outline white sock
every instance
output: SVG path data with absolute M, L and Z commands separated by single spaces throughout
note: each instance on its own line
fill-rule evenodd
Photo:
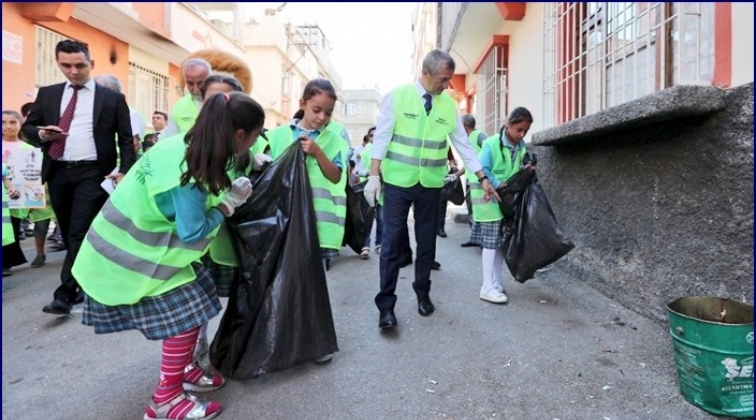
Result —
M 496 250 L 492 249 L 488 249 L 484 248 L 482 251 L 482 272 L 483 276 L 482 291 L 486 292 L 492 288 L 493 288 L 493 274 Z
M 503 249 L 499 248 L 495 250 L 495 255 L 493 261 L 493 265 L 492 282 L 493 286 L 502 285 L 501 275 L 504 261 L 504 253 Z

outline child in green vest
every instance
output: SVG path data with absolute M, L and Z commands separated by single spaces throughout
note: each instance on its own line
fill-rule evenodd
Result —
M 92 223 L 71 271 L 86 294 L 82 324 L 93 326 L 98 334 L 137 329 L 149 340 L 163 340 L 159 384 L 147 407 L 143 419 L 211 419 L 222 410 L 218 402 L 199 400 L 184 391 L 207 392 L 220 388 L 226 382 L 220 374 L 210 372 L 191 360 L 200 327 L 220 312 L 221 307 L 214 282 L 200 262 L 224 219 L 233 215 L 235 209 L 244 204 L 252 194 L 252 185 L 247 177 L 231 178 L 226 170 L 254 144 L 263 127 L 265 115 L 261 106 L 246 94 L 234 92 L 212 96 L 203 106 L 194 125 L 189 132 L 162 140 L 140 159 L 121 181 Z
M 471 238 L 470 242 L 482 244 L 482 268 L 483 280 L 479 298 L 494 303 L 505 303 L 508 299 L 504 291 L 501 279 L 501 274 L 504 260 L 502 226 L 504 219 L 498 204 L 495 200 L 483 200 L 483 191 L 475 188 L 471 193 L 471 199 L 473 207 L 473 218 L 480 226 L 478 238 Z M 522 168 L 522 159 L 526 152 L 526 148 L 523 138 L 527 133 L 533 121 L 532 116 L 528 110 L 522 107 L 518 107 L 512 111 L 499 134 L 488 138 L 484 143 L 479 155 L 479 159 L 487 178 L 495 189 Z M 523 167 L 535 170 L 534 166 L 529 164 Z
M 324 271 L 327 261 L 337 256 L 343 241 L 346 211 L 346 176 L 342 169 L 346 164 L 347 146 L 343 139 L 331 130 L 324 129 L 331 119 L 337 98 L 333 85 L 326 79 L 314 79 L 307 83 L 299 103 L 300 108 L 289 125 L 283 125 L 266 133 L 270 144 L 271 157 L 275 159 L 294 143 L 298 144 L 308 156 L 306 162 L 310 183 L 313 193 L 313 204 L 316 212 L 317 230 L 320 243 Z M 331 360 L 331 355 L 326 355 L 315 360 L 317 362 L 326 362 Z

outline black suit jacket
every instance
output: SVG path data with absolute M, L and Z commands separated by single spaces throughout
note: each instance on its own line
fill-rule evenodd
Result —
M 93 117 L 93 133 L 97 154 L 98 168 L 103 176 L 108 175 L 116 167 L 118 154 L 120 150 L 120 172 L 125 174 L 129 170 L 136 160 L 130 121 L 130 112 L 124 95 L 106 88 L 100 85 L 96 85 L 94 98 Z M 48 153 L 52 142 L 42 142 L 38 134 L 38 126 L 58 125 L 60 118 L 60 109 L 65 83 L 40 88 L 36 99 L 29 115 L 22 128 L 23 134 L 31 144 L 43 150 L 42 182 L 46 182 L 55 175 L 54 170 L 51 166 L 52 160 Z

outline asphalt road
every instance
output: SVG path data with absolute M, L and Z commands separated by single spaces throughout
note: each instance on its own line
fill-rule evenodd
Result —
M 378 260 L 375 253 L 365 262 L 346 247 L 327 274 L 340 350 L 326 366 L 309 363 L 247 381 L 229 380 L 226 386 L 211 395 L 225 405 L 219 419 L 413 419 L 678 420 L 719 419 L 686 402 L 678 389 L 671 338 L 666 327 L 628 310 L 554 267 L 522 285 L 504 275 L 510 302 L 502 306 L 480 301 L 480 249 L 459 247 L 467 239 L 468 225 L 447 221 L 448 238 L 438 238 L 437 257 L 442 269 L 432 273 L 432 297 L 437 309 L 431 317 L 420 317 L 411 285 L 414 265 L 401 270 L 396 309 L 399 325 L 392 334 L 380 333 L 373 298 L 378 289 Z M 148 341 L 136 331 L 96 336 L 91 328 L 81 325 L 81 306 L 69 316 L 54 316 L 42 312 L 57 284 L 63 253 L 48 253 L 48 264 L 41 268 L 17 267 L 14 275 L 3 279 L 2 418 L 17 420 L 97 420 L 140 419 L 158 380 L 161 343 Z M 34 257 L 30 238 L 22 242 L 29 260 Z M 221 317 L 216 317 L 209 330 L 213 334 Z

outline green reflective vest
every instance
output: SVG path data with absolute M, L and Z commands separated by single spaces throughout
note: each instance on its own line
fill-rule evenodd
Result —
M 12 225 L 11 220 L 11 216 L 8 201 L 7 191 L 5 187 L 5 183 L 3 183 L 2 190 L 2 245 L 5 246 L 11 244 L 15 242 L 15 236 Z M 5 174 L 7 170 L 7 166 L 4 162 L 2 165 L 2 173 Z
M 483 145 L 478 145 L 478 141 L 479 135 L 483 133 L 479 130 L 473 130 L 468 136 L 469 141 L 478 156 L 479 155 Z M 468 185 L 471 189 L 473 183 L 478 183 L 478 179 L 476 174 L 474 172 L 466 170 L 465 175 L 468 181 Z
M 171 117 L 178 128 L 180 133 L 185 133 L 193 126 L 199 113 L 199 110 L 191 95 L 187 94 L 178 100 L 174 105 L 172 110 Z
M 381 164 L 381 172 L 385 183 L 399 187 L 410 188 L 418 183 L 427 188 L 442 188 L 447 173 L 448 155 L 448 146 L 447 136 L 455 130 L 457 117 L 455 101 L 446 93 L 433 97 L 433 106 L 430 114 L 426 116 L 423 99 L 419 95 L 415 83 L 394 89 L 393 93 L 395 122 L 393 136 L 389 144 L 387 153 Z
M 341 179 L 335 184 L 326 178 L 315 158 L 308 155 L 305 161 L 313 198 L 313 204 L 316 214 L 317 226 L 320 248 L 341 249 L 345 229 L 346 203 L 346 185 L 347 175 L 343 169 Z M 271 157 L 276 160 L 289 147 L 295 142 L 290 125 L 282 125 L 266 133 L 270 142 L 271 152 Z M 316 142 L 323 151 L 329 160 L 333 160 L 340 153 L 343 163 L 345 154 L 344 149 L 345 143 L 339 136 L 328 130 L 325 130 L 318 135 Z M 293 147 L 300 147 L 298 143 Z
M 516 152 L 514 161 L 512 160 L 508 148 L 502 145 L 499 133 L 485 140 L 482 149 L 489 148 L 492 156 L 492 172 L 494 177 L 500 181 L 504 182 L 520 170 L 522 159 L 526 152 L 526 147 L 522 147 Z M 499 204 L 494 198 L 487 201 L 483 201 L 484 193 L 480 183 L 476 182 L 470 184 L 470 194 L 473 211 L 473 220 L 476 222 L 485 222 L 498 221 L 504 219 L 500 209 Z
M 160 141 L 151 153 L 145 154 L 124 177 L 92 223 L 71 271 L 84 291 L 95 300 L 105 305 L 112 306 L 137 303 L 143 297 L 160 295 L 195 279 L 196 274 L 190 264 L 206 253 L 210 241 L 217 233 L 217 228 L 201 240 L 194 243 L 185 243 L 177 236 L 176 222 L 165 217 L 159 209 L 155 200 L 155 196 L 179 186 L 181 173 L 187 168 L 183 161 L 186 149 L 182 133 Z M 209 193 L 205 203 L 206 211 L 219 204 L 220 198 Z

